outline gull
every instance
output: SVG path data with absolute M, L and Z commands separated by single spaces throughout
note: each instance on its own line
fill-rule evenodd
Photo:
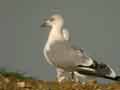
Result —
M 63 32 L 64 24 L 64 20 L 62 16 L 58 14 L 54 14 L 56 15 L 53 15 L 46 20 L 44 22 L 41 26 L 42 27 L 49 27 L 50 29 L 49 36 L 48 34 L 48 39 L 44 48 L 44 55 L 48 63 L 55 66 L 57 69 L 58 67 L 57 78 L 59 82 L 62 82 L 64 79 L 64 77 L 60 74 L 65 71 L 68 72 L 77 72 L 77 73 L 89 76 L 93 76 L 103 78 L 109 79 L 113 80 L 118 81 L 120 80 L 120 76 L 117 76 L 114 70 L 108 65 L 103 63 L 99 63 L 91 57 L 87 55 L 87 53 L 81 49 L 76 48 L 71 45 L 68 40 L 66 40 L 64 35 Z M 59 73 L 60 71 L 61 73 Z

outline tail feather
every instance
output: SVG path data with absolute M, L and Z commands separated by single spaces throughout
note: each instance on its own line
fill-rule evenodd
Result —
M 120 76 L 112 77 L 107 76 L 103 76 L 103 78 L 116 81 L 120 81 Z
M 90 76 L 93 76 L 103 78 L 116 81 L 120 81 L 120 76 L 118 76 L 114 77 L 105 75 L 91 71 L 90 71 L 84 70 L 86 71 L 77 71 L 78 73 Z
M 115 79 L 116 81 L 120 81 L 120 76 L 116 76 Z
M 99 65 L 97 62 L 95 67 L 90 67 L 78 66 L 76 70 L 78 73 L 90 76 L 94 76 L 103 78 L 112 80 L 116 81 L 120 81 L 120 76 L 116 76 L 116 74 L 112 68 L 108 65 L 101 63 Z
M 103 75 L 103 76 L 116 77 L 116 73 L 114 71 L 110 66 L 103 63 L 99 63 L 101 64 L 98 64 L 96 68 L 95 67 L 96 72 Z

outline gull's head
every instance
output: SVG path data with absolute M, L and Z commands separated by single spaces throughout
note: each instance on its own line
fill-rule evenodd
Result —
M 44 23 L 40 26 L 43 27 L 55 27 L 62 28 L 64 23 L 63 17 L 61 15 L 57 14 L 53 15 L 44 21 Z

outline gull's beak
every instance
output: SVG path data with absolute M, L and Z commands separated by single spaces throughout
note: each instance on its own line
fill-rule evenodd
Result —
M 47 18 L 45 18 L 44 21 L 40 26 L 41 27 L 48 27 L 49 26 L 48 23 L 49 19 Z
M 46 22 L 44 22 L 44 23 L 39 26 L 41 27 L 47 27 L 48 26 Z

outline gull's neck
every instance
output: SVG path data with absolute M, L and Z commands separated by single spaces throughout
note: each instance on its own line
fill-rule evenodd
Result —
M 53 26 L 50 31 L 49 33 L 48 40 L 49 45 L 50 44 L 55 42 L 56 41 L 63 41 L 64 39 L 62 32 L 62 28 L 58 26 Z

